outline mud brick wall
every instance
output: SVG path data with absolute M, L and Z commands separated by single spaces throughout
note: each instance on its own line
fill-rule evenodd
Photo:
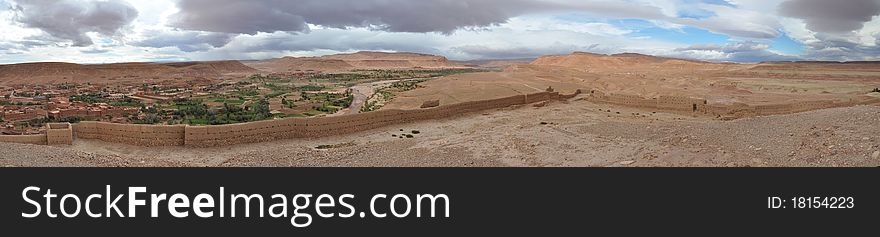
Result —
M 743 103 L 733 103 L 735 104 L 716 105 L 712 104 L 702 105 L 697 105 L 697 112 L 706 115 L 716 117 L 743 117 L 756 116 L 755 109 Z
M 519 95 L 495 99 L 460 103 L 424 109 L 406 110 L 381 110 L 373 112 L 332 117 L 306 118 L 289 118 L 238 124 L 207 126 L 197 126 L 175 125 L 176 126 L 118 124 L 99 122 L 82 122 L 73 126 L 73 132 L 76 138 L 91 139 L 142 146 L 177 146 L 208 147 L 261 142 L 283 139 L 320 137 L 347 134 L 397 124 L 450 117 L 466 113 L 543 101 L 574 97 L 576 95 L 561 95 L 556 92 L 542 92 L 528 95 Z
M 533 103 L 550 100 L 554 100 L 554 99 L 558 98 L 559 94 L 558 92 L 542 92 L 538 93 L 525 95 L 525 102 L 526 104 Z
M 585 99 L 592 102 L 599 103 L 606 103 L 630 107 L 654 109 L 670 112 L 697 115 L 702 115 L 718 117 L 730 117 L 737 118 L 757 116 L 774 115 L 795 113 L 828 108 L 842 107 L 846 107 L 858 105 L 880 105 L 880 98 L 863 96 L 838 101 L 826 100 L 804 101 L 774 104 L 752 105 L 748 105 L 743 103 L 723 104 L 709 104 L 707 100 L 699 98 L 695 98 L 684 96 L 660 96 L 657 98 L 645 98 L 635 95 L 608 93 L 598 90 L 589 90 L 589 94 Z
M 552 100 L 569 99 L 581 94 L 579 90 L 573 94 L 563 96 L 557 92 L 543 92 L 525 95 L 519 95 L 489 100 L 473 101 L 415 110 L 381 110 L 372 112 L 332 117 L 304 118 L 289 118 L 238 124 L 209 126 L 120 124 L 86 121 L 67 127 L 56 125 L 55 129 L 48 129 L 46 134 L 36 135 L 0 136 L 0 142 L 36 144 L 71 144 L 73 139 L 95 139 L 111 142 L 142 146 L 175 146 L 210 147 L 248 143 L 252 143 L 294 138 L 308 138 L 341 135 L 393 125 L 425 120 L 446 118 L 473 112 Z M 671 112 L 722 117 L 744 117 L 793 113 L 826 108 L 851 106 L 863 104 L 880 104 L 880 98 L 872 97 L 859 97 L 841 101 L 821 100 L 751 106 L 743 103 L 723 104 L 709 104 L 703 99 L 680 96 L 661 96 L 657 98 L 643 98 L 634 95 L 618 94 L 607 94 L 601 91 L 591 89 L 585 99 L 592 102 L 613 104 L 625 106 L 663 110 Z
M 50 123 L 45 126 L 47 126 L 46 137 L 46 141 L 47 145 L 71 145 L 73 142 L 73 129 L 70 123 Z
M 721 117 L 743 117 L 762 116 L 788 114 L 829 108 L 876 104 L 880 103 L 880 98 L 855 98 L 847 100 L 841 101 L 826 100 L 804 101 L 785 103 L 758 105 L 751 106 L 746 104 L 738 103 L 727 105 L 708 105 L 698 106 L 697 112 L 707 115 Z
M 582 90 L 580 88 L 573 93 L 569 95 L 564 95 L 562 94 L 558 95 L 558 99 L 561 100 L 568 100 L 578 96 L 578 95 L 582 94 Z
M 0 142 L 25 144 L 48 145 L 71 145 L 73 142 L 73 127 L 68 123 L 49 123 L 47 126 L 47 130 L 45 134 L 27 135 L 0 135 Z
M 47 145 L 47 136 L 44 134 L 40 134 L 38 135 L 0 135 L 0 142 L 13 143 L 30 144 L 43 145 Z
M 627 106 L 632 107 L 646 107 L 650 108 L 656 106 L 656 104 L 649 100 L 640 97 L 635 95 L 631 95 L 611 93 L 597 99 L 603 102 L 614 104 Z
M 382 110 L 366 113 L 332 117 L 308 118 L 293 118 L 238 124 L 211 126 L 185 126 L 185 145 L 195 147 L 211 147 L 238 144 L 262 142 L 282 139 L 319 137 L 348 134 L 396 124 L 400 124 L 424 120 L 436 119 L 454 116 L 466 113 L 523 104 L 527 101 L 524 95 L 489 100 L 468 102 L 448 105 L 425 109 L 407 110 Z M 551 99 L 558 97 L 558 93 L 540 93 L 538 98 Z
M 587 99 L 594 102 L 614 104 L 630 107 L 656 109 L 669 111 L 690 112 L 697 111 L 698 107 L 707 105 L 707 101 L 703 99 L 692 98 L 683 96 L 661 96 L 657 98 L 645 98 L 635 95 L 620 94 L 614 93 L 607 94 L 601 91 L 591 90 L 590 96 Z
M 660 96 L 656 101 L 656 107 L 661 109 L 683 111 L 687 111 L 692 112 L 696 111 L 699 106 L 708 104 L 705 99 L 700 99 L 692 98 L 684 96 Z
M 163 126 L 127 124 L 119 124 L 102 122 L 84 121 L 73 126 L 73 130 L 76 138 L 89 139 L 96 139 L 104 141 L 142 146 L 172 146 L 184 144 L 184 133 L 185 125 L 173 125 Z

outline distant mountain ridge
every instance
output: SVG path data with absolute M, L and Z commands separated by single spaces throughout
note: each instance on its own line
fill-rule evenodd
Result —
M 329 55 L 318 57 L 288 57 L 258 61 L 251 61 L 244 64 L 263 71 L 272 72 L 315 71 L 340 71 L 360 69 L 404 69 L 425 68 L 429 69 L 448 68 L 466 68 L 467 66 L 449 61 L 447 58 L 440 56 L 416 53 L 396 53 L 363 51 L 357 53 Z
M 111 81 L 122 82 L 132 82 L 164 80 L 218 79 L 228 76 L 238 76 L 264 72 L 325 71 L 329 72 L 362 69 L 412 69 L 467 68 L 467 66 L 447 60 L 445 57 L 418 53 L 364 52 L 330 55 L 319 57 L 287 57 L 265 60 L 241 61 L 207 61 L 152 63 L 144 62 L 97 64 L 81 64 L 58 62 L 47 62 L 0 65 L 0 84 L 67 83 L 103 83 Z
M 0 65 L 0 83 L 5 84 L 61 83 L 102 83 L 111 80 L 131 81 L 161 79 L 173 79 L 177 78 L 194 79 L 210 79 L 217 78 L 232 74 L 238 74 L 243 75 L 257 72 L 258 71 L 237 61 L 206 61 L 204 62 L 145 63 L 82 64 L 53 62 L 29 63 Z
M 215 79 L 230 77 L 239 77 L 257 73 L 277 73 L 311 71 L 334 72 L 364 69 L 432 69 L 455 68 L 505 68 L 512 65 L 528 65 L 540 67 L 563 67 L 584 70 L 603 70 L 608 69 L 619 70 L 698 70 L 713 67 L 722 67 L 740 70 L 770 70 L 809 69 L 809 65 L 822 65 L 824 69 L 837 70 L 864 69 L 873 71 L 875 65 L 880 65 L 878 61 L 857 61 L 847 62 L 825 61 L 782 61 L 747 64 L 718 63 L 676 58 L 654 56 L 636 53 L 602 54 L 583 52 L 576 52 L 566 55 L 548 55 L 534 59 L 451 61 L 442 56 L 418 53 L 396 52 L 379 52 L 363 51 L 354 53 L 339 54 L 316 57 L 287 57 L 264 60 L 183 62 L 149 63 L 140 62 L 103 64 L 81 64 L 58 62 L 47 62 L 0 65 L 0 84 L 72 83 L 138 82 L 161 80 Z
M 625 53 L 609 55 L 584 52 L 575 52 L 568 55 L 559 55 L 543 56 L 530 63 L 532 65 L 570 67 L 576 68 L 585 67 L 601 67 L 605 68 L 652 65 L 693 65 L 708 64 L 710 63 L 700 61 L 674 58 L 662 57 L 633 53 Z

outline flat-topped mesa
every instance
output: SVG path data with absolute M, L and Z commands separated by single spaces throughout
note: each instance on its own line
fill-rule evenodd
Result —
M 224 61 L 214 61 L 194 62 L 172 63 L 165 63 L 160 65 L 183 68 L 197 70 L 208 70 L 213 71 L 219 73 L 253 73 L 258 71 L 254 69 L 245 65 L 239 61 L 231 60 L 226 60 Z
M 282 72 L 305 71 L 337 71 L 352 70 L 356 68 L 347 62 L 342 60 L 337 59 L 307 58 L 286 57 L 282 58 L 252 62 L 248 62 L 247 65 L 262 71 L 271 72 Z
M 444 57 L 440 56 L 416 53 L 398 53 L 361 51 L 356 53 L 329 55 L 318 57 L 289 57 L 251 62 L 246 64 L 263 71 L 272 72 L 311 71 L 341 71 L 361 69 L 414 69 L 418 68 L 431 69 L 458 68 L 470 68 L 461 64 L 451 62 Z

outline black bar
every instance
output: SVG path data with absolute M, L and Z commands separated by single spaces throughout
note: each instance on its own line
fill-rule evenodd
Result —
M 524 235 L 554 236 L 587 235 L 595 233 L 638 234 L 688 234 L 706 236 L 729 234 L 758 235 L 808 233 L 841 236 L 860 235 L 877 231 L 880 169 L 742 168 L 655 168 L 613 169 L 591 168 L 541 168 L 519 169 L 485 168 L 162 168 L 1 168 L 2 194 L 0 204 L 4 231 L 41 236 L 52 234 L 87 234 L 101 236 L 136 234 L 247 236 L 294 233 L 314 234 L 323 236 L 348 234 L 387 235 Z M 37 186 L 57 194 L 81 194 L 104 193 L 105 185 L 111 185 L 115 194 L 124 194 L 127 187 L 144 186 L 149 193 L 185 193 L 191 198 L 200 193 L 215 194 L 220 186 L 228 192 L 248 194 L 331 194 L 336 196 L 347 193 L 355 194 L 354 206 L 361 210 L 369 205 L 369 197 L 375 194 L 447 194 L 450 199 L 450 218 L 346 218 L 313 218 L 311 225 L 301 228 L 293 227 L 287 218 L 197 218 L 174 218 L 162 211 L 159 218 L 148 218 L 148 206 L 138 210 L 138 217 L 91 218 L 83 214 L 75 218 L 48 218 L 44 214 L 31 220 L 20 215 L 35 208 L 22 199 L 22 191 L 28 186 Z M 853 197 L 855 207 L 843 209 L 822 209 L 768 208 L 768 197 Z M 124 214 L 127 194 L 119 203 Z M 30 197 L 41 197 L 35 191 Z

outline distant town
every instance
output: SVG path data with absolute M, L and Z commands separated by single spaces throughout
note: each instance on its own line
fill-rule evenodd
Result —
M 386 80 L 393 81 L 371 90 L 353 113 L 371 111 L 379 108 L 385 102 L 391 99 L 394 92 L 415 89 L 419 78 L 428 78 L 452 74 L 479 71 L 472 69 L 442 69 L 428 70 L 412 69 L 408 70 L 359 70 L 337 73 L 325 73 L 318 71 L 303 71 L 279 73 L 254 74 L 246 78 L 235 80 L 194 79 L 190 80 L 168 80 L 156 83 L 66 83 L 49 85 L 25 84 L 10 86 L 0 86 L 0 115 L 1 133 L 5 135 L 36 134 L 41 133 L 45 124 L 56 122 L 102 121 L 117 123 L 148 124 L 169 124 L 210 125 L 238 123 L 288 117 L 308 117 L 340 114 L 352 105 L 355 95 L 350 88 L 358 84 Z

